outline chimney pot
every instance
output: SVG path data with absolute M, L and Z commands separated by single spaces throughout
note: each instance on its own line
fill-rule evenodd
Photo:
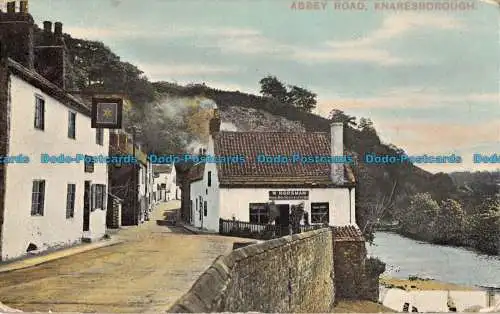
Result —
M 55 22 L 54 25 L 54 34 L 57 36 L 62 36 L 62 23 L 60 22 Z
M 28 12 L 28 1 L 26 0 L 24 1 L 20 1 L 20 13 L 22 13 L 27 14 Z
M 53 32 L 52 31 L 52 22 L 48 21 L 44 21 L 43 24 L 44 32 L 49 33 Z
M 7 2 L 7 13 L 11 13 L 11 14 L 15 13 L 15 9 L 16 3 L 15 1 L 9 1 L 11 2 Z

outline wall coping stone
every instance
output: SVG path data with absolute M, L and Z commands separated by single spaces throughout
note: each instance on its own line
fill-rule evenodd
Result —
M 250 245 L 234 250 L 227 255 L 219 256 L 214 262 L 195 282 L 189 291 L 170 307 L 167 312 L 175 313 L 197 312 L 195 313 L 212 312 L 217 311 L 217 308 L 231 279 L 231 272 L 235 265 L 246 259 L 280 247 L 290 245 L 294 242 L 317 236 L 326 233 L 332 234 L 331 228 L 324 228 L 298 234 L 291 235 Z

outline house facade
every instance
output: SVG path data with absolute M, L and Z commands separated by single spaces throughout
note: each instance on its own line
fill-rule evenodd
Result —
M 103 163 L 85 163 L 85 158 L 90 159 L 96 156 L 109 154 L 108 142 L 109 136 L 108 130 L 91 128 L 91 110 L 86 104 L 65 92 L 65 48 L 62 36 L 62 24 L 57 22 L 53 33 L 50 22 L 44 22 L 44 43 L 33 43 L 34 20 L 28 12 L 26 3 L 21 3 L 20 11 L 15 12 L 15 6 L 9 5 L 7 13 L 0 13 L 0 156 L 17 156 L 16 162 L 3 160 L 0 164 L 0 254 L 2 261 L 21 257 L 31 251 L 42 251 L 49 248 L 71 245 L 86 239 L 97 239 L 103 237 L 106 229 L 107 165 Z M 63 160 L 65 156 L 72 156 L 72 160 Z M 45 46 L 52 52 L 47 53 Z
M 344 155 L 343 138 L 343 125 L 339 123 L 332 123 L 330 133 L 256 132 L 232 132 L 220 131 L 220 120 L 217 115 L 210 121 L 210 135 L 207 152 L 208 156 L 232 158 L 233 163 L 209 162 L 203 164 L 203 175 L 192 175 L 200 171 L 191 169 L 190 183 L 191 222 L 194 226 L 213 231 L 219 231 L 219 219 L 233 220 L 256 223 L 274 223 L 274 218 L 267 205 L 274 202 L 282 220 L 288 219 L 292 205 L 303 204 L 305 213 L 301 223 L 306 224 L 327 224 L 331 226 L 356 226 L 355 217 L 355 180 L 349 164 L 340 157 Z M 292 156 L 301 155 L 300 161 L 290 162 L 267 160 L 261 156 Z M 307 159 L 301 162 L 304 156 L 314 157 L 329 156 L 338 156 L 339 162 L 311 162 Z
M 115 155 L 130 156 L 135 158 L 133 162 L 109 165 L 110 189 L 111 194 L 123 200 L 121 211 L 121 225 L 125 226 L 138 225 L 146 219 L 146 212 L 150 207 L 150 191 L 152 191 L 153 179 L 151 163 L 147 160 L 147 156 L 139 144 L 134 143 L 132 136 L 123 130 L 112 130 L 110 136 L 110 154 Z
M 157 202 L 164 202 L 180 198 L 180 190 L 176 182 L 176 171 L 174 165 L 167 165 L 159 164 L 157 165 L 153 165 L 154 181 L 153 188 L 155 192 L 154 196 Z

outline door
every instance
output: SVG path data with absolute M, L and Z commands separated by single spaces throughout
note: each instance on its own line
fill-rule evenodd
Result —
M 290 224 L 290 206 L 287 204 L 279 204 L 281 205 L 277 205 L 279 210 L 279 220 L 280 232 L 281 236 L 285 236 L 290 234 L 289 226 Z
M 89 231 L 90 223 L 90 208 L 91 204 L 90 199 L 91 195 L 90 191 L 91 187 L 91 181 L 85 181 L 84 188 L 84 199 L 83 220 L 83 231 Z

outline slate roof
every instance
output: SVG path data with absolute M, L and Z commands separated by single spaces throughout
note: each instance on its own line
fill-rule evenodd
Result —
M 275 156 L 280 155 L 291 156 L 298 153 L 304 156 L 331 156 L 330 134 L 325 132 L 222 132 L 214 133 L 214 150 L 215 156 L 233 156 L 237 155 L 244 156 L 246 160 L 244 163 L 218 163 L 218 176 L 221 187 L 255 186 L 280 187 L 338 187 L 339 185 L 333 183 L 330 177 L 331 168 L 329 163 L 314 163 L 308 164 L 298 163 L 257 163 L 257 155 L 262 154 Z M 353 186 L 355 182 L 352 170 L 348 165 L 344 163 L 345 186 Z
M 188 173 L 188 179 L 190 183 L 198 181 L 203 179 L 203 176 L 205 168 L 205 163 L 198 163 L 191 167 L 191 168 Z
M 358 227 L 353 225 L 348 225 L 350 226 L 333 226 L 332 228 L 333 230 L 334 240 L 347 241 L 365 241 L 364 237 L 361 231 Z

